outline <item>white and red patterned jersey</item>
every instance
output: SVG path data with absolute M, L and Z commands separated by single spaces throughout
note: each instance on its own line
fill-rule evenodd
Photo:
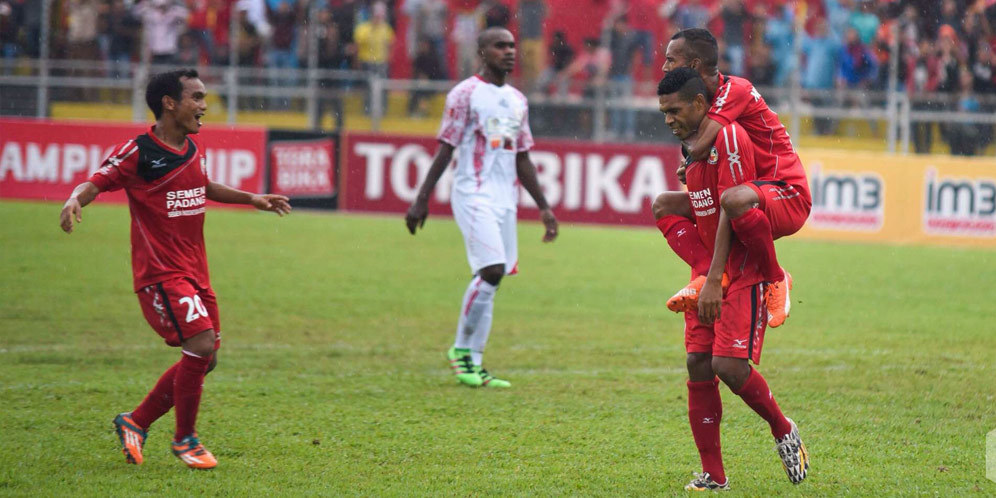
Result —
M 501 208 L 515 209 L 518 201 L 519 184 L 516 171 L 516 153 L 529 150 L 534 143 L 528 121 L 528 106 L 526 97 L 510 85 L 496 86 L 475 75 L 456 85 L 447 96 L 443 120 L 437 139 L 454 147 L 456 154 L 456 168 L 453 186 L 453 197 Z
M 709 251 L 714 251 L 716 235 L 720 217 L 720 198 L 727 188 L 756 180 L 756 148 L 744 128 L 738 122 L 732 122 L 721 129 L 707 159 L 691 163 L 686 170 L 686 184 L 697 230 L 702 241 Z M 749 253 L 745 247 L 734 235 L 731 239 L 731 248 L 725 271 L 730 278 L 730 291 L 758 283 L 764 280 L 755 256 Z
M 761 95 L 748 80 L 739 77 L 719 74 L 720 84 L 708 113 L 709 117 L 725 126 L 735 121 L 748 133 L 755 147 L 755 155 L 758 179 L 782 181 L 809 192 L 804 168 L 792 144 L 789 136 L 776 113 L 771 110 Z
M 153 134 L 154 126 L 148 132 L 116 147 L 98 170 L 89 179 L 101 192 L 124 189 L 127 195 L 131 219 L 131 254 L 135 290 L 176 277 L 188 277 L 204 288 L 210 287 L 203 230 L 207 186 L 209 181 L 206 171 L 206 161 L 202 148 L 188 135 L 183 149 L 177 150 L 162 142 Z

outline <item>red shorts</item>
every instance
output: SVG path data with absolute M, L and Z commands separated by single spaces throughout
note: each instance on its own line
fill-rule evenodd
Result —
M 757 207 L 765 214 L 769 221 L 774 239 L 790 235 L 798 231 L 804 225 L 810 214 L 812 206 L 811 196 L 806 186 L 796 186 L 779 181 L 770 181 L 756 180 L 745 184 L 756 192 L 760 200 Z
M 700 324 L 696 313 L 685 313 L 685 344 L 687 353 L 709 353 L 715 356 L 749 359 L 759 365 L 767 319 L 764 284 L 756 284 L 729 292 L 724 298 L 721 307 L 721 317 L 711 326 Z
M 210 288 L 201 288 L 192 280 L 185 278 L 175 278 L 142 288 L 137 293 L 141 308 L 148 323 L 171 346 L 180 346 L 182 341 L 208 330 L 215 331 L 215 351 L 220 347 L 220 323 L 216 296 Z

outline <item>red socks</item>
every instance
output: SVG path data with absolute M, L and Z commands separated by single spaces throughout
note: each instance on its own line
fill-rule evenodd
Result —
M 689 219 L 675 215 L 665 215 L 656 221 L 657 226 L 667 240 L 673 251 L 690 266 L 696 275 L 707 275 L 711 262 L 711 253 L 702 242 L 694 224 Z
M 179 362 L 173 365 L 161 376 L 156 385 L 149 393 L 143 401 L 132 413 L 132 418 L 143 430 L 147 430 L 153 423 L 168 412 L 173 407 L 174 377 L 179 365 Z
M 731 220 L 731 226 L 738 239 L 742 242 L 751 253 L 760 255 L 759 261 L 764 278 L 769 282 L 779 282 L 785 279 L 784 273 L 777 260 L 769 221 L 760 209 L 752 208 L 739 217 Z
M 718 378 L 711 381 L 697 382 L 687 381 L 689 396 L 688 401 L 689 409 L 688 414 L 692 432 L 699 453 L 703 471 L 708 472 L 714 481 L 721 484 L 727 482 L 722 460 L 720 437 L 720 424 L 722 417 L 722 403 L 718 387 L 719 383 Z
M 184 351 L 182 358 L 178 363 L 174 377 L 173 395 L 176 419 L 176 431 L 174 440 L 178 441 L 184 437 L 193 433 L 205 376 L 210 362 L 210 357 L 204 358 L 193 356 Z
M 748 378 L 737 394 L 742 398 L 744 402 L 769 423 L 773 437 L 777 439 L 791 432 L 791 425 L 782 413 L 765 380 L 761 374 L 752 368 Z

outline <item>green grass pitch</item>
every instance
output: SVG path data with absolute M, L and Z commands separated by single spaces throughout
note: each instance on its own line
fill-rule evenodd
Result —
M 58 203 L 0 202 L 0 494 L 29 495 L 476 495 L 675 495 L 699 468 L 687 421 L 682 321 L 663 307 L 664 300 L 687 281 L 687 273 L 656 230 L 564 225 L 558 242 L 544 246 L 540 224 L 520 222 L 521 274 L 502 283 L 485 365 L 514 384 L 508 391 L 462 388 L 450 377 L 444 355 L 453 338 L 460 300 L 469 276 L 460 236 L 452 220 L 432 216 L 416 238 L 404 231 L 402 218 L 297 212 L 286 218 L 241 210 L 209 209 L 206 228 L 212 280 L 221 304 L 223 339 L 219 368 L 207 378 L 197 429 L 221 463 L 214 471 L 190 471 L 171 455 L 172 412 L 152 427 L 142 467 L 125 465 L 110 423 L 116 413 L 131 410 L 178 355 L 146 326 L 131 288 L 127 208 L 97 204 L 84 209 L 84 221 L 70 237 L 58 230 Z M 813 461 L 809 479 L 795 488 L 784 476 L 765 423 L 724 387 L 723 447 L 733 490 L 751 497 L 778 494 L 996 494 L 996 483 L 986 480 L 986 433 L 996 428 L 995 251 L 836 244 L 788 240 L 778 242 L 781 261 L 795 276 L 793 315 L 784 327 L 768 331 L 761 369 L 787 415 L 797 420 Z

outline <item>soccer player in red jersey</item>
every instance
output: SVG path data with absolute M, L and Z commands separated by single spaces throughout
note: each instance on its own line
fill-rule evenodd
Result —
M 755 147 L 741 123 L 734 121 L 722 126 L 706 160 L 691 161 L 686 168 L 687 201 L 695 222 L 698 237 L 713 255 L 706 277 L 708 282 L 698 302 L 698 310 L 685 312 L 685 340 L 689 378 L 689 420 L 704 471 L 685 487 L 689 490 L 716 490 L 730 487 L 722 461 L 719 428 L 723 410 L 716 376 L 767 422 L 776 441 L 776 449 L 791 482 L 797 484 L 806 478 L 809 460 L 795 423 L 783 415 L 764 379 L 748 362 L 759 363 L 766 322 L 761 316 L 765 306 L 763 262 L 748 245 L 733 237 L 731 223 L 721 203 L 726 193 L 756 180 Z M 661 81 L 658 88 L 660 110 L 665 114 L 666 123 L 680 139 L 687 140 L 700 133 L 709 107 L 706 85 L 697 72 L 689 68 L 678 68 L 668 73 Z M 725 297 L 720 287 L 724 272 L 730 278 Z M 715 295 L 706 292 L 714 288 Z
M 738 238 L 754 252 L 764 256 L 760 259 L 765 280 L 771 284 L 768 289 L 769 326 L 776 327 L 782 325 L 790 310 L 789 290 L 792 284 L 791 276 L 778 265 L 773 243 L 775 239 L 795 233 L 802 227 L 810 213 L 812 204 L 804 168 L 780 120 L 748 80 L 719 73 L 717 68 L 718 54 L 717 42 L 707 29 L 694 28 L 681 31 L 673 36 L 666 50 L 665 74 L 676 67 L 688 67 L 697 71 L 706 83 L 708 94 L 714 96 L 709 111 L 696 139 L 688 145 L 688 158 L 693 161 L 705 159 L 721 128 L 734 121 L 739 122 L 754 144 L 757 161 L 757 180 L 729 189 L 723 203 Z M 658 226 L 678 255 L 690 264 L 698 276 L 707 266 L 708 256 L 703 256 L 702 245 L 689 235 L 691 219 L 681 193 L 664 193 L 655 202 L 654 211 Z M 670 301 L 678 310 L 694 306 L 704 279 L 697 278 Z
M 210 286 L 203 232 L 206 200 L 232 204 L 247 204 L 282 216 L 291 210 L 287 197 L 276 195 L 261 195 L 240 191 L 212 181 L 207 176 L 204 149 L 190 136 L 198 133 L 207 106 L 205 86 L 194 69 L 162 73 L 152 77 L 146 89 L 146 100 L 157 121 L 149 131 L 116 147 L 97 172 L 75 188 L 61 211 L 60 222 L 63 230 L 71 234 L 75 222 L 81 222 L 81 209 L 95 199 L 100 192 L 124 189 L 127 194 L 131 218 L 131 247 L 134 288 L 146 320 L 168 345 L 182 348 L 181 358 L 162 375 L 153 389 L 134 411 L 118 415 L 113 422 L 126 459 L 129 463 L 142 464 L 142 450 L 150 425 L 175 406 L 176 427 L 172 448 L 175 455 L 191 468 L 208 469 L 217 466 L 216 458 L 199 442 L 195 425 L 205 374 L 216 366 L 220 337 L 219 313 L 216 298 Z

